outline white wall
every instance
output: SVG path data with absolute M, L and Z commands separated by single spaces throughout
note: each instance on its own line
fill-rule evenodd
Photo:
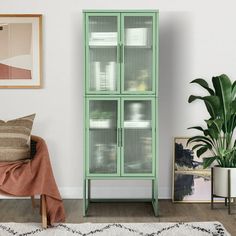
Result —
M 198 91 L 198 86 L 189 85 L 190 81 L 198 77 L 209 78 L 213 75 L 217 75 L 223 72 L 236 79 L 236 37 L 235 24 L 236 20 L 235 7 L 236 3 L 232 0 L 225 1 L 205 0 L 192 1 L 186 0 L 152 0 L 126 1 L 88 0 L 84 1 L 74 0 L 60 0 L 54 1 L 42 0 L 38 1 L 34 0 L 0 0 L 0 13 L 43 13 L 43 74 L 44 88 L 39 90 L 23 89 L 0 89 L 0 118 L 5 120 L 26 115 L 36 112 L 37 114 L 33 130 L 34 134 L 41 136 L 46 140 L 49 148 L 54 174 L 63 197 L 76 198 L 82 198 L 83 157 L 82 86 L 83 75 L 82 14 L 82 9 L 160 9 L 160 77 L 159 88 L 160 100 L 159 104 L 160 134 L 160 147 L 159 194 L 161 198 L 171 198 L 171 191 L 173 136 L 190 136 L 193 132 L 186 129 L 190 126 L 197 124 L 206 114 L 201 105 L 197 103 L 189 105 L 186 100 L 190 94 Z M 93 192 L 96 196 L 111 197 L 144 197 L 150 195 L 150 184 L 144 181 L 140 183 L 131 181 L 121 182 L 110 181 L 97 183 Z

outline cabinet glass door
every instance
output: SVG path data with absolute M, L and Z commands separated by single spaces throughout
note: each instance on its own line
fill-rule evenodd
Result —
M 94 14 L 87 14 L 86 35 L 86 70 L 87 92 L 94 93 L 117 93 L 119 90 L 119 84 L 120 70 L 119 63 L 117 63 L 119 55 L 118 56 L 119 50 L 118 46 L 120 39 L 119 33 L 120 25 L 120 19 L 119 14 L 112 13 Z
M 154 16 L 152 13 L 142 14 L 127 13 L 122 15 L 122 25 L 124 30 L 122 32 L 123 49 L 122 80 L 123 80 L 122 87 L 122 91 L 126 93 L 153 93 L 155 89 L 155 83 L 154 85 L 155 77 L 155 36 Z
M 117 147 L 117 132 L 119 123 L 118 112 L 118 100 L 96 100 L 90 99 L 87 106 L 88 114 L 88 134 L 87 134 L 89 146 L 87 147 L 88 149 L 89 160 L 87 168 L 88 168 L 88 173 L 93 174 L 109 174 L 116 175 L 119 170 L 119 157 L 118 159 L 119 151 Z
M 123 150 L 122 165 L 122 171 L 123 175 L 145 174 L 149 175 L 153 174 L 153 158 L 154 135 L 153 118 L 152 112 L 153 100 L 126 100 L 126 98 L 123 102 L 123 123 L 122 128 L 123 132 L 122 143 Z

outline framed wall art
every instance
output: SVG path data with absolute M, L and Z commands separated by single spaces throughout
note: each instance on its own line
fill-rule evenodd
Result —
M 203 169 L 203 160 L 204 156 L 207 157 L 211 156 L 211 152 L 207 152 L 200 158 L 198 158 L 195 152 L 191 150 L 194 144 L 189 144 L 187 147 L 187 142 L 190 137 L 174 137 L 173 174 L 173 179 L 172 198 L 173 202 L 210 202 L 211 196 L 211 168 Z
M 41 62 L 42 58 L 42 15 L 38 14 L 19 14 L 15 15 L 11 14 L 0 14 L 0 88 L 41 88 L 42 72 L 41 74 L 42 68 Z

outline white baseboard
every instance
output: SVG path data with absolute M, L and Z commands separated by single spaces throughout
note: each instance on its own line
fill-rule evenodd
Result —
M 103 186 L 102 188 L 96 187 L 93 188 L 92 193 L 92 197 L 96 196 L 98 198 L 132 198 L 147 198 L 151 196 L 151 193 L 150 188 L 146 187 L 134 187 L 133 186 L 132 191 L 130 187 L 105 187 Z M 60 188 L 59 190 L 63 199 L 82 199 L 83 197 L 83 188 L 79 187 L 68 187 L 64 188 Z M 171 189 L 166 187 L 160 187 L 159 190 L 159 198 L 162 199 L 170 199 L 171 197 Z
M 15 199 L 30 199 L 30 197 L 18 197 L 12 196 L 0 195 L 0 199 L 10 199 L 8 200 Z M 39 197 L 40 196 L 35 196 L 35 199 L 38 199 Z
M 148 198 L 151 196 L 151 192 L 149 187 L 140 187 L 136 186 L 131 188 L 126 186 L 124 187 L 105 187 L 103 186 L 102 188 L 98 187 L 94 187 L 92 191 L 92 197 L 101 198 L 116 198 L 114 199 L 121 198 L 129 198 L 131 199 Z M 83 197 L 83 188 L 81 187 L 60 187 L 59 190 L 62 198 L 65 199 L 82 199 Z M 171 197 L 170 192 L 170 188 L 164 187 L 160 187 L 159 190 L 159 198 L 162 199 L 170 199 Z M 0 194 L 0 199 L 28 199 L 28 197 L 12 197 L 1 195 Z
M 65 199 L 82 199 L 83 197 L 83 188 L 81 187 L 63 187 L 59 188 L 59 190 L 60 193 L 62 198 Z
M 171 199 L 172 198 L 171 191 L 172 191 L 171 188 L 167 187 L 159 187 L 159 192 L 158 190 L 159 194 L 159 199 Z

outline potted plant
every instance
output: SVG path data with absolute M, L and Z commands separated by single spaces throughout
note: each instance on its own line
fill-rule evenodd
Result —
M 203 159 L 203 167 L 206 168 L 217 163 L 217 165 L 213 167 L 213 194 L 225 198 L 229 197 L 229 189 L 231 190 L 230 197 L 236 197 L 236 141 L 234 132 L 236 129 L 236 80 L 232 83 L 228 76 L 224 74 L 212 78 L 212 85 L 211 88 L 204 79 L 196 79 L 191 82 L 199 85 L 209 93 L 205 96 L 199 96 L 191 95 L 188 100 L 189 104 L 196 100 L 200 100 L 204 102 L 206 108 L 209 114 L 209 118 L 205 120 L 205 127 L 199 126 L 190 127 L 190 129 L 195 129 L 201 132 L 201 134 L 190 138 L 187 143 L 194 143 L 193 150 L 196 150 L 197 157 L 199 157 L 209 149 L 212 155 Z M 229 174 L 230 172 L 230 181 L 228 181 Z

